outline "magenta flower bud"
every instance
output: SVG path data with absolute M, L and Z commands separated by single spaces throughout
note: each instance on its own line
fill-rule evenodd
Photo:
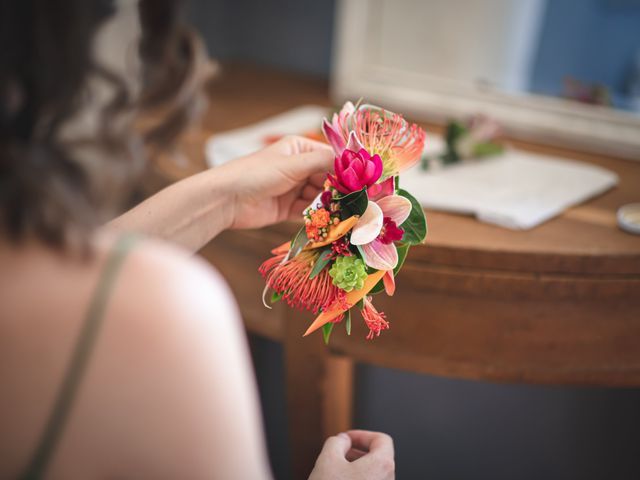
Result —
M 357 152 L 347 149 L 344 150 L 341 155 L 336 156 L 334 164 L 335 170 L 335 176 L 329 174 L 329 179 L 332 185 L 341 193 L 346 194 L 358 191 L 365 187 L 369 187 L 374 184 L 380 178 L 383 168 L 382 161 L 379 155 L 376 154 L 372 156 L 363 148 Z
M 330 190 L 326 190 L 322 192 L 320 199 L 322 206 L 329 211 L 333 197 L 332 193 Z

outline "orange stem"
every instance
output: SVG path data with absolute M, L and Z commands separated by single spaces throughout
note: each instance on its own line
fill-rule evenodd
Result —
M 352 306 L 367 295 L 384 275 L 387 271 L 380 270 L 368 275 L 365 280 L 363 288 L 359 290 L 353 290 L 346 295 L 346 303 L 351 306 Z M 325 324 L 336 318 L 346 310 L 338 306 L 320 314 L 307 329 L 303 336 L 306 336 L 320 328 Z

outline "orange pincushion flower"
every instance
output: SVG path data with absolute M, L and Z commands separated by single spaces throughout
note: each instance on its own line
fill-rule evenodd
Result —
M 424 147 L 425 131 L 417 125 L 409 123 L 399 114 L 370 105 L 362 105 L 357 109 L 348 101 L 340 113 L 333 116 L 332 123 L 325 122 L 323 128 L 325 134 L 339 156 L 349 140 L 352 131 L 361 145 L 370 155 L 379 155 L 382 160 L 383 166 L 382 178 L 385 179 L 409 168 L 420 159 Z
M 379 336 L 382 330 L 389 329 L 389 324 L 384 313 L 376 310 L 371 301 L 371 297 L 365 297 L 364 302 L 364 307 L 361 311 L 366 324 L 369 329 L 369 333 L 366 337 L 367 340 L 372 340 L 374 337 Z
M 322 270 L 319 274 L 312 279 L 309 278 L 312 269 L 320 254 L 317 250 L 308 250 L 300 253 L 296 256 L 282 263 L 286 253 L 279 254 L 267 260 L 260 266 L 259 270 L 265 280 L 268 287 L 283 295 L 283 299 L 291 306 L 309 310 L 316 314 L 322 309 L 324 310 L 334 303 L 340 294 L 340 290 L 333 283 L 327 269 Z
M 345 311 L 330 321 L 332 323 L 339 323 L 343 320 L 345 316 L 345 312 L 353 306 L 347 302 L 346 293 L 343 289 L 339 289 L 336 297 L 333 301 L 331 305 L 328 306 L 328 310 L 335 309 L 333 308 L 338 308 Z

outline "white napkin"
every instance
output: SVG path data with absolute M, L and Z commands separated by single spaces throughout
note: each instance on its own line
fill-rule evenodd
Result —
M 313 105 L 304 105 L 251 125 L 214 135 L 206 142 L 205 149 L 207 164 L 211 167 L 225 163 L 229 160 L 255 152 L 265 146 L 264 139 L 269 136 L 278 135 L 301 134 L 311 131 L 320 130 L 322 120 L 328 113 L 328 108 Z
M 567 208 L 580 203 L 609 189 L 617 184 L 618 178 L 615 173 L 593 165 L 515 150 L 507 150 L 503 155 L 450 166 L 431 172 L 423 172 L 418 165 L 400 176 L 400 186 L 413 194 L 423 206 L 434 209 L 474 215 L 481 221 L 512 229 L 530 229 L 559 214 Z
M 481 221 L 512 229 L 530 229 L 557 215 L 570 206 L 578 204 L 609 189 L 617 184 L 618 178 L 615 173 L 589 164 L 509 149 L 504 154 L 491 158 L 464 162 L 432 171 L 422 171 L 419 165 L 401 174 L 400 186 L 414 195 L 422 205 L 428 208 L 458 213 L 474 215 Z M 251 153 L 263 147 L 265 137 L 272 135 L 300 134 L 320 128 L 322 119 L 327 113 L 327 108 L 307 104 L 250 126 L 214 135 L 206 143 L 205 152 L 208 165 L 213 166 L 222 164 L 234 158 Z M 427 135 L 425 151 L 430 156 L 438 154 L 444 147 L 443 139 L 434 135 Z

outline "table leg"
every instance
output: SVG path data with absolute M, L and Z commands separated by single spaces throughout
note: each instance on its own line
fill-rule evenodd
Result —
M 326 373 L 325 357 L 326 353 L 321 334 L 314 335 L 303 339 L 302 335 L 308 322 L 306 316 L 295 311 L 286 309 L 284 327 L 284 352 L 287 406 L 292 463 L 293 480 L 306 479 L 312 470 L 323 443 L 323 383 Z
M 293 478 L 297 480 L 307 478 L 312 469 L 326 437 L 348 429 L 351 423 L 352 387 L 353 364 L 350 359 L 330 355 L 320 332 L 305 338 L 301 337 L 309 321 L 308 316 L 288 309 L 285 318 L 284 352 L 290 444 L 291 444 Z
M 333 435 L 348 430 L 352 428 L 353 384 L 354 363 L 349 357 L 334 355 L 327 355 L 325 362 L 326 366 L 326 374 L 324 388 L 324 426 L 323 430 L 325 437 Z

